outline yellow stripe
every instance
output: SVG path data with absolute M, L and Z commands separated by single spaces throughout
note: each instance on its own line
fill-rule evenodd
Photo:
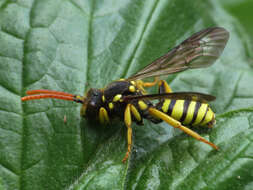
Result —
M 171 102 L 171 100 L 169 99 L 165 99 L 165 100 L 162 106 L 162 111 L 165 113 L 169 112 L 168 111 L 169 106 Z
M 195 101 L 191 101 L 187 111 L 187 114 L 185 120 L 183 122 L 184 124 L 188 124 L 192 121 L 195 108 L 196 102 Z
M 202 103 L 198 111 L 196 119 L 192 125 L 195 126 L 193 125 L 198 125 L 202 120 L 205 115 L 206 111 L 208 105 L 203 103 Z
M 181 118 L 183 114 L 184 100 L 176 100 L 176 102 L 172 111 L 171 117 L 172 117 L 177 120 L 181 120 L 179 119 Z
M 208 109 L 205 119 L 201 124 L 201 126 L 203 126 L 207 124 L 208 122 L 212 121 L 212 120 L 214 116 L 214 115 L 213 111 L 209 108 Z

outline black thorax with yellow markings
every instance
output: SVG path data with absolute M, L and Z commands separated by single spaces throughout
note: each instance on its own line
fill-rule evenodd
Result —
M 127 81 L 121 80 L 113 82 L 108 85 L 103 89 L 90 89 L 87 94 L 87 100 L 85 104 L 83 104 L 82 111 L 82 115 L 88 119 L 93 120 L 99 121 L 103 124 L 112 119 L 116 117 L 121 118 L 119 119 L 124 120 L 124 112 L 126 108 L 127 104 L 123 99 L 125 96 L 134 95 L 143 95 L 142 90 L 138 88 L 138 85 L 133 81 Z M 153 117 L 148 113 L 148 107 L 154 107 L 152 103 L 148 100 L 131 100 L 131 108 L 134 121 L 138 124 L 143 124 L 143 118 L 144 118 L 156 123 L 162 121 Z M 104 118 L 100 113 L 102 108 L 108 118 Z

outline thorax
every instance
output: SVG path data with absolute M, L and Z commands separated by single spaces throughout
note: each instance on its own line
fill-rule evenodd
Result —
M 138 88 L 138 85 L 133 81 L 118 80 L 120 81 L 115 81 L 107 85 L 105 88 L 101 89 L 90 89 L 87 94 L 87 102 L 82 108 L 82 115 L 90 120 L 99 120 L 99 112 L 100 108 L 104 108 L 107 112 L 110 119 L 112 119 L 116 117 L 120 118 L 122 121 L 124 118 L 124 112 L 128 102 L 124 102 L 123 99 L 124 96 L 135 95 L 142 95 L 142 90 Z M 152 102 L 146 101 L 136 101 L 134 100 L 130 102 L 137 110 L 140 114 L 140 115 L 145 117 L 148 114 L 146 109 L 153 104 L 150 103 Z M 134 117 L 133 120 L 135 120 Z M 143 121 L 139 122 L 140 123 Z

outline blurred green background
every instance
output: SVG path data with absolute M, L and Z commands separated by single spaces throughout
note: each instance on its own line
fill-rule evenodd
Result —
M 251 40 L 251 44 L 253 44 L 253 0 L 223 0 L 221 1 L 225 9 L 227 9 L 228 12 L 236 18 L 249 34 Z

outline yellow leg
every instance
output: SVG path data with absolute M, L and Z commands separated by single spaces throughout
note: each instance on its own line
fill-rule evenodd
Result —
M 168 84 L 165 80 L 160 80 L 158 83 L 159 89 L 159 93 L 171 93 L 172 91 L 172 90 Z
M 143 82 L 142 85 L 144 87 L 151 87 L 156 85 L 159 81 L 159 77 L 155 77 L 155 80 L 152 82 Z
M 123 158 L 122 162 L 125 162 L 128 158 L 131 151 L 132 141 L 132 130 L 131 126 L 132 122 L 131 115 L 131 109 L 130 111 L 131 104 L 128 104 L 126 107 L 124 115 L 124 121 L 127 128 L 127 136 L 128 146 L 127 151 L 124 158 Z
M 142 121 L 142 120 L 141 116 L 139 112 L 135 106 L 131 104 L 130 108 L 131 112 L 135 118 L 138 122 Z
M 162 112 L 154 108 L 149 108 L 149 113 L 153 116 L 161 119 L 167 123 L 175 128 L 178 128 L 189 135 L 196 139 L 205 143 L 209 145 L 215 149 L 218 150 L 219 148 L 214 144 L 208 141 L 199 135 L 199 134 L 184 126 L 178 121 L 169 116 Z
M 136 81 L 138 89 L 141 89 L 142 92 L 146 93 L 145 89 L 143 88 L 147 87 L 151 87 L 156 85 L 159 81 L 159 77 L 155 77 L 155 80 L 152 82 L 145 82 L 141 80 L 138 80 Z

